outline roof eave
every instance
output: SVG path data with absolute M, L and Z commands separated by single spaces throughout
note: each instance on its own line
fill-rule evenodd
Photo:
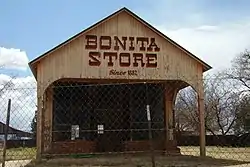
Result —
M 36 66 L 35 66 L 37 62 L 32 64 L 33 63 L 29 62 L 28 65 L 31 70 L 31 71 L 37 81 L 37 75 Z
M 134 17 L 140 22 L 143 24 L 144 24 L 153 31 L 167 40 L 177 47 L 185 52 L 190 56 L 199 62 L 203 65 L 203 72 L 205 72 L 211 69 L 212 67 L 206 63 L 190 52 L 184 48 L 161 32 L 155 28 L 147 22 L 141 18 L 136 14 L 125 7 L 124 7 L 119 10 L 108 16 L 107 16 L 94 24 L 91 26 L 76 34 L 67 40 L 63 42 L 51 49 L 41 55 L 33 60 L 29 62 L 29 67 L 30 67 L 32 72 L 35 77 L 36 78 L 37 78 L 36 69 L 35 70 L 38 61 L 39 61 L 42 59 L 48 54 L 68 43 L 81 35 L 86 32 L 92 29 L 100 24 L 105 21 L 113 17 L 121 12 L 125 10 L 127 12 Z
M 105 21 L 113 17 L 124 10 L 125 10 L 129 11 L 128 10 L 128 9 L 124 7 L 110 15 L 107 16 L 102 19 L 89 27 L 74 35 L 65 41 L 56 46 L 44 53 L 28 63 L 32 66 L 34 66 L 36 63 L 37 62 L 43 58 L 48 54 L 59 48 L 73 40 L 84 33 L 92 29 L 100 24 Z
M 205 62 L 200 59 L 192 53 L 183 47 L 178 44 L 178 43 L 174 41 L 170 38 L 168 37 L 160 31 L 154 27 L 146 21 L 138 16 L 138 15 L 126 8 L 125 8 L 128 12 L 130 14 L 135 17 L 138 21 L 144 23 L 142 24 L 146 24 L 148 28 L 149 28 L 156 33 L 164 38 L 168 41 L 172 43 L 172 44 L 176 46 L 180 49 L 187 53 L 190 56 L 199 62 L 203 65 L 205 71 L 210 70 L 212 67 Z

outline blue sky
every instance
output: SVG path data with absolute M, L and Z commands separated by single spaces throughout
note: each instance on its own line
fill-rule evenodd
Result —
M 25 0 L 20 1 L 14 0 L 1 0 L 0 5 L 0 89 L 2 84 L 10 79 L 10 75 L 19 76 L 14 80 L 15 86 L 27 87 L 28 89 L 17 90 L 12 90 L 2 95 L 0 102 L 0 113 L 6 113 L 3 106 L 7 106 L 7 98 L 12 97 L 13 103 L 13 114 L 17 116 L 11 120 L 11 124 L 20 129 L 25 129 L 30 128 L 26 121 L 31 121 L 34 114 L 36 97 L 34 89 L 29 88 L 35 88 L 34 79 L 27 65 L 28 62 L 86 28 L 123 7 L 127 7 L 178 43 L 212 66 L 214 70 L 217 70 L 229 67 L 231 61 L 236 54 L 250 47 L 250 12 L 249 8 L 250 4 L 250 0 L 163 0 L 110 0 L 106 1 L 96 0 L 74 0 L 70 1 L 48 0 L 37 1 Z M 0 121 L 6 120 L 4 114 L 0 114 Z M 20 119 L 21 112 L 24 119 Z
M 33 59 L 46 51 L 96 22 L 115 11 L 123 7 L 127 7 L 149 22 L 153 25 L 164 25 L 164 30 L 173 30 L 181 28 L 186 28 L 203 25 L 220 25 L 226 23 L 239 22 L 250 17 L 249 7 L 250 5 L 250 1 L 246 0 L 191 0 L 187 1 L 177 0 L 161 0 L 157 1 L 141 0 L 111 0 L 107 1 L 95 0 L 90 1 L 78 0 L 68 1 L 50 0 L 36 1 L 26 0 L 22 1 L 10 0 L 3 0 L 1 3 L 0 18 L 1 22 L 0 31 L 0 47 L 9 48 L 16 48 L 25 51 L 28 57 L 29 61 Z

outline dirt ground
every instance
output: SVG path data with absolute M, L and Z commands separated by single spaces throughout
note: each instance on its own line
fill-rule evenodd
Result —
M 59 158 L 42 161 L 44 162 L 37 163 L 33 162 L 25 166 L 28 167 L 62 167 L 60 166 L 69 167 L 151 167 L 152 165 L 151 157 L 147 155 L 141 156 L 122 155 L 124 156 L 119 156 L 99 156 L 88 158 Z M 250 161 L 249 163 L 240 161 L 230 160 L 225 160 L 210 158 L 209 157 L 203 158 L 191 156 L 159 156 L 159 155 L 155 157 L 155 161 L 156 167 L 198 167 L 227 166 L 239 165 L 242 166 L 250 166 Z
M 31 162 L 31 160 L 9 160 L 11 161 L 7 161 L 5 164 L 5 167 L 23 167 Z M 0 161 L 0 166 L 2 166 L 2 164 Z
M 180 147 L 181 149 L 182 156 L 176 156 L 156 155 L 155 159 L 156 167 L 179 166 L 218 166 L 225 166 L 240 165 L 241 167 L 246 166 L 250 166 L 250 148 L 240 148 L 218 147 L 206 147 L 206 155 L 209 157 L 203 158 L 199 158 L 199 147 L 190 147 Z M 147 167 L 152 166 L 150 155 L 138 155 L 134 156 L 130 155 L 107 155 L 104 157 L 103 155 L 89 156 L 85 157 L 77 156 L 77 159 L 73 156 L 65 158 L 57 158 L 45 160 L 41 163 L 32 162 L 25 166 L 27 167 L 62 167 L 60 166 L 69 167 L 102 167 L 100 166 L 127 167 L 132 166 L 139 167 Z M 27 162 L 24 160 L 29 160 L 35 158 L 35 149 L 31 148 L 16 148 L 7 150 L 7 158 L 8 162 L 6 167 L 24 167 Z M 1 162 L 1 157 L 0 158 L 0 164 Z M 1 155 L 1 149 L 0 154 Z

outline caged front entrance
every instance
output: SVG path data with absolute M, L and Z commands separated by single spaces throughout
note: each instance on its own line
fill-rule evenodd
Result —
M 123 8 L 57 46 L 28 63 L 37 83 L 37 158 L 40 159 L 43 155 L 52 154 L 124 152 L 135 152 L 148 151 L 150 146 L 148 122 L 146 110 L 146 106 L 150 104 L 152 139 L 153 149 L 175 154 L 180 152 L 177 146 L 174 118 L 174 104 L 178 91 L 190 85 L 197 93 L 197 103 L 199 113 L 200 155 L 205 156 L 204 94 L 203 81 L 203 73 L 211 69 L 209 65 L 175 42 L 126 8 Z
M 71 83 L 57 82 L 53 88 L 53 110 L 52 149 L 51 151 L 59 153 L 82 153 L 86 152 L 90 153 L 115 152 L 148 151 L 150 146 L 148 134 L 149 133 L 146 106 L 148 104 L 150 104 L 153 140 L 155 149 L 160 150 L 164 150 L 165 125 L 164 94 L 164 84 L 160 83 L 152 83 L 146 84 L 142 83 L 128 84 L 85 84 L 78 82 Z

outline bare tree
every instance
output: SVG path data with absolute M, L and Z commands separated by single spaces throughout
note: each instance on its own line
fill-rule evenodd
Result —
M 239 111 L 236 116 L 237 116 L 236 123 L 234 127 L 234 130 L 238 135 L 246 133 L 250 133 L 250 96 L 248 93 L 241 98 L 239 103 L 238 105 Z
M 193 91 L 191 87 L 189 87 L 182 90 L 178 93 L 176 102 L 175 106 L 176 110 L 176 121 L 177 131 L 181 133 L 181 132 L 188 131 L 198 131 L 198 124 L 199 126 L 198 117 L 196 103 L 196 95 L 195 91 Z
M 250 124 L 249 126 L 250 119 L 248 113 L 250 113 L 250 62 L 250 54 L 249 50 L 245 50 L 236 56 L 235 57 L 232 62 L 231 68 L 225 71 L 225 76 L 238 84 L 239 94 L 241 95 L 239 101 L 238 106 L 237 106 L 239 110 L 237 114 L 237 119 L 236 123 L 234 127 L 234 131 L 238 134 L 247 133 L 245 132 L 250 132 Z
M 35 114 L 33 118 L 30 127 L 31 125 L 31 131 L 33 134 L 33 138 L 36 139 L 37 129 L 37 110 L 35 110 Z
M 241 53 L 234 58 L 232 62 L 232 67 L 226 73 L 227 77 L 236 81 L 242 85 L 245 89 L 244 88 L 243 92 L 250 91 L 250 52 L 247 50 L 245 50 L 245 51 Z
M 226 79 L 221 79 L 224 77 L 219 73 L 209 78 L 205 78 L 204 82 L 205 94 L 205 122 L 206 130 L 214 135 L 220 134 L 221 135 L 226 135 L 230 132 L 232 132 L 237 118 L 237 114 L 239 111 L 238 105 L 240 97 L 238 92 L 235 88 L 233 83 Z M 199 117 L 197 109 L 197 100 L 196 93 L 191 88 L 179 93 L 177 100 L 176 107 L 177 113 L 176 111 L 177 128 L 179 128 L 179 131 L 184 130 L 189 130 L 193 131 L 198 132 L 199 126 Z
M 208 83 L 205 93 L 205 98 L 206 110 L 206 114 L 210 114 L 212 118 L 213 126 L 211 126 L 211 123 L 206 125 L 207 130 L 214 134 L 213 130 L 211 128 L 217 127 L 215 128 L 219 131 L 216 133 L 218 133 L 224 136 L 228 134 L 229 132 L 233 132 L 233 128 L 235 124 L 235 122 L 237 118 L 237 114 L 239 111 L 238 104 L 240 99 L 240 95 L 239 91 L 235 88 L 234 82 L 231 82 L 231 80 L 225 79 L 220 73 L 216 75 Z

